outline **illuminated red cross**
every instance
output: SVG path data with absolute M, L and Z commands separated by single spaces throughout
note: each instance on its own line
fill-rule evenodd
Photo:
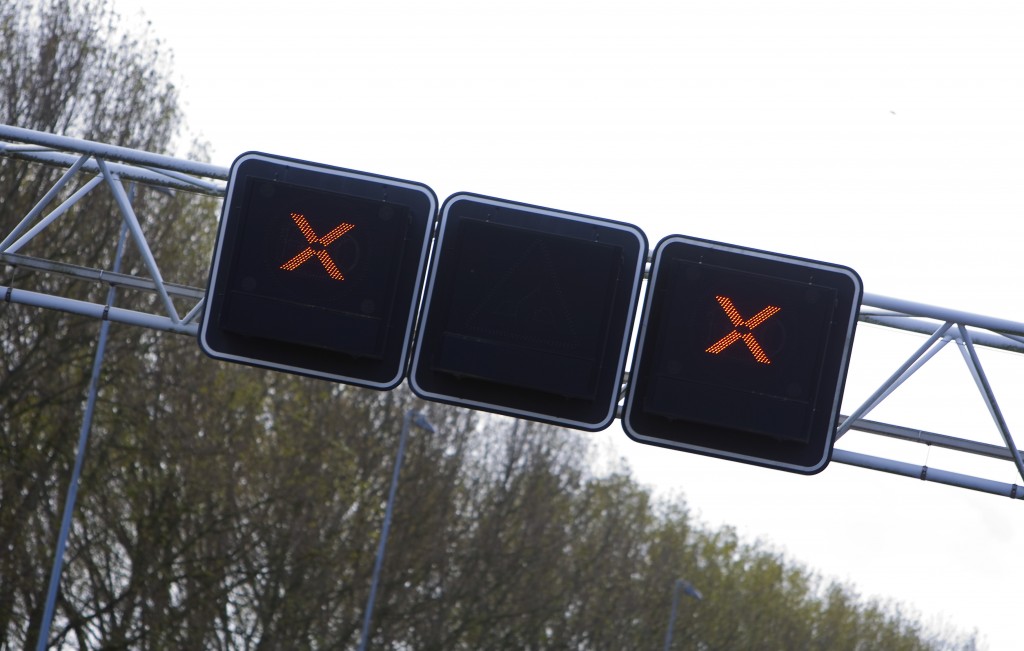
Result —
M 337 280 L 344 280 L 344 276 L 335 264 L 326 249 L 328 245 L 354 228 L 354 225 L 343 222 L 323 236 L 318 236 L 302 214 L 291 213 L 291 217 L 309 244 L 305 249 L 283 264 L 280 268 L 291 272 L 313 257 L 317 257 L 330 277 Z
M 718 354 L 736 342 L 742 340 L 759 363 L 770 364 L 770 360 L 753 335 L 752 330 L 761 324 L 780 310 L 781 308 L 769 305 L 762 309 L 752 317 L 745 320 L 733 304 L 730 298 L 723 296 L 716 296 L 716 299 L 728 317 L 734 328 L 730 333 L 716 342 L 704 351 L 713 354 Z

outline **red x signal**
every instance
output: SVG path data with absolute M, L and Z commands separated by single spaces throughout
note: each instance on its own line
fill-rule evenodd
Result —
M 716 295 L 716 299 L 728 317 L 734 328 L 731 332 L 704 351 L 713 354 L 718 354 L 736 342 L 742 340 L 759 363 L 770 364 L 771 360 L 761 347 L 751 331 L 782 309 L 771 305 L 765 307 L 749 319 L 744 319 L 728 297 Z
M 305 249 L 283 264 L 279 268 L 292 272 L 313 257 L 317 257 L 330 277 L 337 280 L 344 280 L 344 276 L 335 264 L 326 249 L 328 245 L 354 228 L 353 224 L 343 222 L 323 236 L 318 236 L 302 214 L 291 213 L 291 217 L 309 244 Z

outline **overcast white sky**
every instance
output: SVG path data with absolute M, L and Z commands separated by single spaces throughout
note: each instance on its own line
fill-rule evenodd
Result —
M 867 291 L 1024 322 L 1019 246 L 1024 236 L 1024 7 L 1018 2 L 760 0 L 586 2 L 550 0 L 483 1 L 265 2 L 115 0 L 126 18 L 144 11 L 154 31 L 175 52 L 174 76 L 179 81 L 191 129 L 214 145 L 213 162 L 226 166 L 242 151 L 260 150 L 424 182 L 441 198 L 465 190 L 638 224 L 653 245 L 666 234 L 680 233 L 844 264 L 859 271 Z M 706 523 L 734 525 L 748 539 L 760 538 L 830 577 L 851 581 L 864 595 L 893 598 L 918 610 L 924 619 L 979 629 L 993 651 L 1022 649 L 1019 620 L 1024 503 L 836 464 L 810 478 L 646 447 L 628 442 L 617 425 L 594 438 L 629 458 L 638 479 L 668 493 L 681 493 Z M 874 418 L 960 436 L 992 428 L 956 351 L 928 377 L 910 382 Z M 922 340 L 862 327 L 857 336 L 844 411 L 857 406 Z M 1019 403 L 1024 359 L 1006 354 L 992 356 L 994 390 L 1020 440 L 1024 439 Z M 938 466 L 942 454 L 915 446 L 910 458 Z

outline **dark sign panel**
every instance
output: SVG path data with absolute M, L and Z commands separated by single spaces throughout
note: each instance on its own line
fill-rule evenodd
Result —
M 809 474 L 823 470 L 830 457 L 862 291 L 860 277 L 846 267 L 675 235 L 657 245 L 624 409 L 623 424 L 628 435 L 641 442 Z
M 413 391 L 424 398 L 588 430 L 607 428 L 614 418 L 647 249 L 646 238 L 640 230 L 627 224 L 470 194 L 451 196 L 442 207 L 438 237 L 430 273 L 410 380 Z
M 258 153 L 248 153 L 233 163 L 212 268 L 199 345 L 212 357 L 379 389 L 391 389 L 404 379 L 437 200 L 431 189 L 421 184 Z

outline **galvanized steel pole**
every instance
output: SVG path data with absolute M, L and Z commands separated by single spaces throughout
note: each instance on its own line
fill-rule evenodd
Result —
M 376 556 L 370 593 L 364 615 L 359 651 L 365 651 L 368 643 L 370 625 L 389 531 L 401 465 L 404 457 L 404 453 L 411 422 L 429 433 L 434 433 L 435 429 L 421 413 L 410 410 L 404 416 L 393 472 L 380 539 Z

